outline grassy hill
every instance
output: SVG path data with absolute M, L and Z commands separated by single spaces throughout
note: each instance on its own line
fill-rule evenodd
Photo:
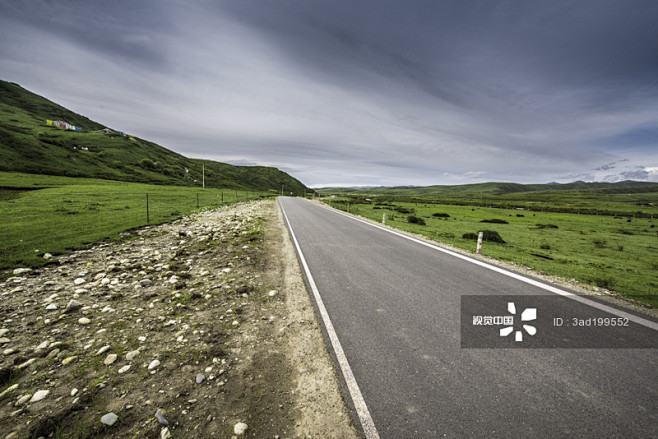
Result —
M 202 168 L 205 164 L 205 187 L 281 191 L 283 185 L 284 191 L 299 194 L 313 191 L 289 175 L 275 168 L 256 166 L 236 166 L 208 160 L 191 159 L 146 140 L 135 137 L 92 132 L 102 130 L 104 126 L 24 89 L 16 84 L 0 80 L 0 171 L 93 178 L 166 185 L 201 186 Z M 46 120 L 63 121 L 82 129 L 82 131 L 70 131 L 48 126 Z

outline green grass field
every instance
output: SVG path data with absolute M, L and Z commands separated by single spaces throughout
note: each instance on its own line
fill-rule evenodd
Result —
M 482 253 L 495 258 L 524 265 L 543 272 L 606 288 L 656 307 L 658 303 L 658 220 L 646 214 L 642 217 L 581 214 L 558 212 L 546 212 L 473 206 L 395 202 L 376 200 L 367 203 L 362 197 L 327 199 L 332 206 L 345 210 L 350 201 L 350 212 L 380 222 L 386 213 L 386 224 L 470 251 L 476 251 L 476 240 L 472 236 L 480 231 L 495 230 L 506 243 L 484 242 Z M 419 218 L 425 225 L 409 222 L 409 216 Z M 604 209 L 606 201 L 599 201 Z M 464 238 L 464 234 L 471 234 L 470 238 Z M 498 222 L 481 222 L 491 219 Z M 610 203 L 619 202 L 613 198 Z
M 268 195 L 264 192 L 229 189 L 205 189 L 186 187 L 152 185 L 101 180 L 0 172 L 0 270 L 20 266 L 38 266 L 48 262 L 41 256 L 46 253 L 56 254 L 107 238 L 116 238 L 120 232 L 147 225 L 153 225 L 173 220 L 189 214 L 199 209 L 211 208 Z

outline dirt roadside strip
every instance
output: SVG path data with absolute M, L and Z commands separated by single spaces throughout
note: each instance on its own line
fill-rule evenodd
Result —
M 20 270 L 0 283 L 0 438 L 66 437 L 71 438 L 109 437 L 186 438 L 360 438 L 341 395 L 338 380 L 280 212 L 274 201 L 257 201 L 199 213 L 165 225 L 141 229 L 117 242 L 98 243 L 88 249 L 55 257 L 56 263 L 36 271 Z

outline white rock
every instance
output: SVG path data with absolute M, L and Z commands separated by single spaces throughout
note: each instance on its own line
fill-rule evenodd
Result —
M 13 274 L 16 275 L 18 275 L 28 273 L 32 271 L 32 269 L 28 268 L 17 268 L 13 270 Z
M 83 325 L 87 325 L 91 323 L 91 320 L 85 317 L 83 317 L 78 320 L 79 325 L 80 324 Z
M 126 365 L 119 369 L 118 372 L 120 374 L 122 374 L 128 371 L 131 367 L 131 365 Z
M 244 435 L 248 428 L 248 425 L 242 422 L 238 422 L 240 423 L 235 424 L 234 429 L 234 433 L 237 435 Z
M 46 306 L 46 310 L 50 311 L 52 310 L 56 310 L 58 308 L 56 304 L 50 304 Z
M 133 350 L 135 351 L 131 351 L 126 354 L 126 359 L 129 361 L 131 361 L 139 355 L 140 351 L 138 350 Z
M 15 384 L 11 386 L 10 386 L 2 392 L 0 394 L 0 398 L 1 398 L 17 389 L 19 386 L 19 384 Z
M 77 285 L 81 285 L 87 282 L 86 281 L 84 278 L 77 278 L 74 280 L 74 284 Z
M 111 348 L 110 347 L 109 345 L 108 345 L 106 345 L 102 347 L 97 351 L 96 355 L 100 355 L 104 353 Z
M 9 331 L 8 329 L 4 328 L 2 329 L 0 329 L 0 337 L 1 337 L 8 333 Z
M 114 363 L 117 359 L 119 357 L 115 354 L 109 354 L 104 361 L 105 366 L 106 365 L 110 365 Z
M 161 364 L 159 360 L 155 359 L 157 360 L 153 360 L 148 366 L 148 370 L 152 370 L 156 368 Z
M 113 424 L 117 421 L 118 417 L 116 414 L 112 413 L 108 413 L 102 417 L 100 421 L 104 424 L 110 426 L 115 425 Z
M 277 291 L 276 290 L 273 290 L 269 291 L 268 295 L 271 297 L 274 297 L 277 293 Z
M 171 435 L 169 431 L 168 427 L 163 427 L 160 433 L 160 438 L 163 439 L 167 439 L 171 438 Z
M 77 388 L 73 388 L 71 391 L 70 395 L 73 397 L 78 393 L 78 389 Z
M 30 400 L 31 396 L 30 393 L 19 398 L 15 404 L 15 406 L 18 406 L 23 404 Z
M 158 409 L 155 414 L 155 415 L 157 419 L 160 424 L 166 427 L 168 427 L 169 424 L 164 415 L 160 409 Z
M 31 398 L 29 402 L 32 403 L 40 401 L 47 397 L 50 392 L 50 390 L 38 390 Z
M 45 253 L 43 256 L 44 259 L 50 259 L 54 256 L 53 255 L 49 253 Z
M 71 300 L 70 300 L 66 307 L 66 310 L 69 311 L 78 310 L 76 309 L 82 308 L 83 305 L 81 303 L 74 299 L 73 299 Z

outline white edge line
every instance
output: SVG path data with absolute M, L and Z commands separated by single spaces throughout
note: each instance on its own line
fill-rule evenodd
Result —
M 356 411 L 366 438 L 369 439 L 378 439 L 380 438 L 364 399 L 339 340 L 308 266 L 283 206 L 279 201 L 279 206 L 283 214 L 289 231 L 313 294 L 327 332 L 346 383 Z
M 472 258 L 461 254 L 423 241 L 356 217 L 338 210 L 320 205 L 320 207 L 354 220 L 398 236 L 433 249 L 450 255 L 499 273 L 562 296 L 623 318 L 654 330 L 658 330 L 658 323 L 643 318 L 609 306 L 590 300 L 585 297 L 555 287 L 504 269 Z

